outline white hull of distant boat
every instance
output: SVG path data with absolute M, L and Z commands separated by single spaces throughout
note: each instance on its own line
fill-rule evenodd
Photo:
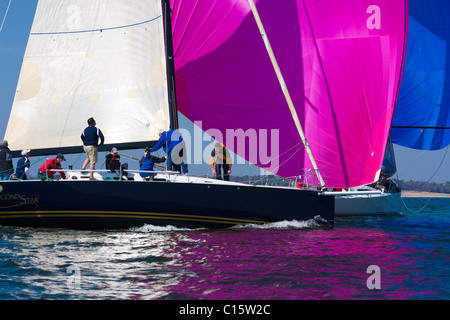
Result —
M 352 191 L 332 192 L 326 194 L 335 195 L 335 216 L 354 216 L 377 215 L 381 215 L 400 214 L 402 211 L 402 201 L 400 192 L 385 192 L 375 189 L 367 188 L 367 189 Z

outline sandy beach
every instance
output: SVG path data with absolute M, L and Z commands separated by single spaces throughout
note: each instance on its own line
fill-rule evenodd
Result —
M 403 197 L 424 197 L 443 198 L 450 198 L 450 194 L 446 193 L 438 193 L 432 192 L 416 191 L 406 190 L 402 190 L 401 195 Z

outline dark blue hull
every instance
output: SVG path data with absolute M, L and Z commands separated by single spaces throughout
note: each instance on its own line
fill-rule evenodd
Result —
M 0 184 L 0 225 L 35 227 L 65 228 L 87 230 L 112 229 L 125 229 L 146 224 L 192 228 L 223 228 L 239 224 L 276 222 L 286 220 L 306 220 L 319 216 L 333 226 L 334 220 L 334 197 L 322 196 L 315 192 L 296 189 L 225 185 L 159 182 L 113 181 L 7 181 Z

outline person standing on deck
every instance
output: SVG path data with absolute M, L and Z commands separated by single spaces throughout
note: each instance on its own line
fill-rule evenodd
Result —
M 10 150 L 8 147 L 8 143 L 6 140 L 2 140 L 1 142 L 0 140 L 0 180 L 9 180 L 10 177 L 13 172 L 13 166 L 12 155 Z
M 228 149 L 224 145 L 220 143 L 216 143 L 214 148 L 211 153 L 211 159 L 210 164 L 212 168 L 212 173 L 218 180 L 222 180 L 222 175 L 221 171 L 223 170 L 223 180 L 229 181 L 229 177 L 231 173 L 231 169 L 232 163 L 230 155 Z
M 87 157 L 82 167 L 82 170 L 85 170 L 88 164 L 90 163 L 90 170 L 95 170 L 95 165 L 98 160 L 98 145 L 104 145 L 104 137 L 100 129 L 96 128 L 96 121 L 92 117 L 87 120 L 88 126 L 82 133 L 81 138 L 83 142 L 83 148 L 85 152 Z M 93 171 L 90 171 L 90 180 L 95 180 L 93 176 Z M 100 144 L 97 142 L 100 138 Z
M 167 155 L 167 170 L 169 171 L 173 170 L 174 163 L 173 158 L 176 157 L 176 160 L 183 160 L 186 156 L 185 143 L 180 132 L 176 130 L 167 130 L 169 131 L 160 130 L 159 135 L 160 137 L 156 145 L 151 148 L 151 152 L 154 152 L 158 150 L 162 147 Z M 188 174 L 188 169 L 187 165 L 184 160 L 180 162 L 184 174 Z M 176 166 L 180 163 L 175 163 Z

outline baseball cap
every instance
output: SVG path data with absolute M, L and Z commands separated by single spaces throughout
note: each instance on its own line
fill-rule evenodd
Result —
M 66 161 L 66 160 L 63 154 L 62 153 L 58 153 L 56 157 L 59 158 L 60 158 L 64 161 Z

